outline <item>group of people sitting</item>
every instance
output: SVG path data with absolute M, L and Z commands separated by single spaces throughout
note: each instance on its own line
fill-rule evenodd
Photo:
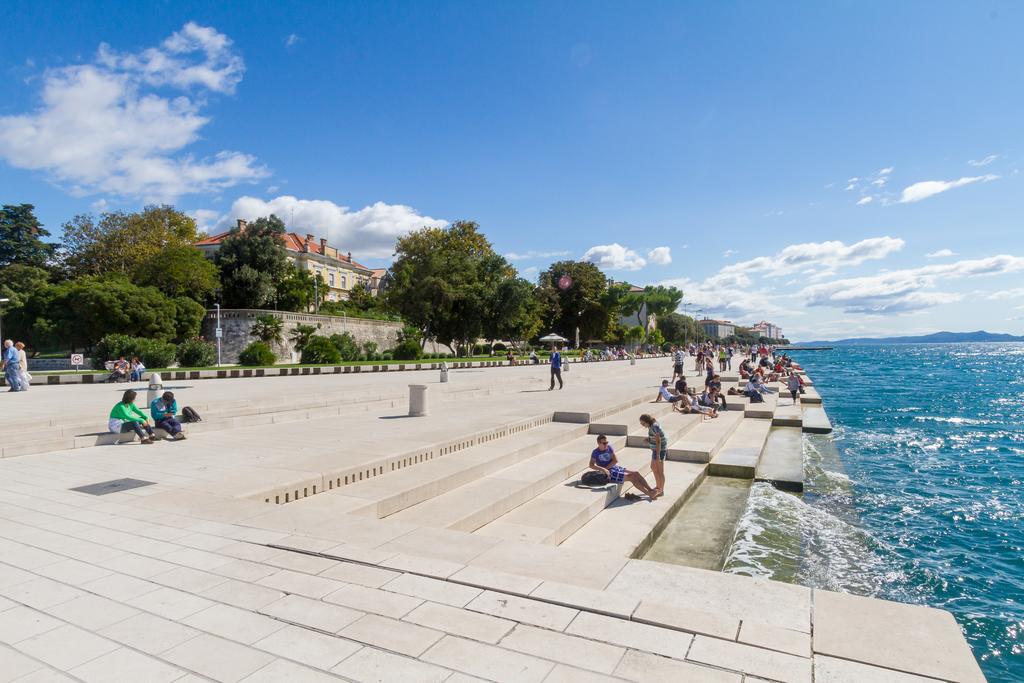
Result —
M 112 364 L 110 374 L 106 381 L 113 382 L 141 381 L 146 368 L 142 362 L 137 356 L 133 356 L 131 361 L 126 360 L 126 357 L 122 355 Z
M 146 415 L 135 403 L 138 394 L 133 390 L 126 390 L 120 401 L 112 408 L 108 420 L 108 430 L 112 433 L 124 433 L 133 432 L 140 438 L 141 444 L 149 445 L 155 442 L 154 426 L 165 431 L 176 441 L 186 439 L 180 422 L 177 418 L 178 407 L 174 394 L 169 391 L 165 392 L 150 403 L 150 416 Z

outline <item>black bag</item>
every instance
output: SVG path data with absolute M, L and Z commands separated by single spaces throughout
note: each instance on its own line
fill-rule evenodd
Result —
M 609 483 L 609 478 L 605 473 L 594 470 L 590 470 L 583 473 L 580 478 L 580 483 L 585 486 L 601 486 Z
M 182 409 L 182 418 L 184 423 L 197 423 L 203 420 L 196 410 L 191 407 L 187 406 Z

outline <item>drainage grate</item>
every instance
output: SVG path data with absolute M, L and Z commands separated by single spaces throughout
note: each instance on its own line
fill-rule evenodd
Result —
M 97 483 L 69 489 L 72 491 L 80 492 L 92 495 L 100 496 L 136 488 L 154 485 L 155 482 L 141 480 L 129 478 L 120 479 Z

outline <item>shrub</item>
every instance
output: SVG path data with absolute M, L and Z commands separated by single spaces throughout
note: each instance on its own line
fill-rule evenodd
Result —
M 166 368 L 171 366 L 175 362 L 176 347 L 173 343 L 157 340 L 145 339 L 138 341 L 142 342 L 139 355 L 140 359 L 147 368 Z
M 312 336 L 306 342 L 301 353 L 301 362 L 305 364 L 336 364 L 341 362 L 341 354 L 339 350 L 329 338 L 322 336 Z
M 376 342 L 368 341 L 363 344 L 363 349 L 364 357 L 368 360 L 373 360 L 375 359 L 378 346 Z
M 494 353 L 504 353 L 507 351 L 507 347 L 503 342 L 498 342 L 493 345 L 492 349 Z
M 248 344 L 239 355 L 239 364 L 246 366 L 269 366 L 274 364 L 276 360 L 275 354 L 266 343 L 255 341 Z
M 330 340 L 338 351 L 343 361 L 355 361 L 359 359 L 360 353 L 360 348 L 351 334 L 345 333 L 331 335 Z
M 386 351 L 381 354 L 381 359 L 387 361 L 393 360 L 395 359 L 394 355 L 392 351 Z
M 198 338 L 192 338 L 178 345 L 176 355 L 178 365 L 182 367 L 205 367 L 213 365 L 216 361 L 216 345 Z
M 129 359 L 134 356 L 140 356 L 142 343 L 146 340 L 122 334 L 107 334 L 97 344 L 92 355 L 93 362 L 95 369 L 104 369 L 105 361 L 115 360 L 122 355 Z

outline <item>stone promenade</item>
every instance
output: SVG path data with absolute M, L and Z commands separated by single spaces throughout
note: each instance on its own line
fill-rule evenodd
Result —
M 125 385 L 39 386 L 26 393 L 0 395 L 0 613 L 0 681 L 580 681 L 831 681 L 855 683 L 985 680 L 955 622 L 947 612 L 634 558 L 662 524 L 710 475 L 754 478 L 773 442 L 793 443 L 771 435 L 801 427 L 803 409 L 773 395 L 766 406 L 736 400 L 720 419 L 702 421 L 651 403 L 660 378 L 672 375 L 669 358 L 572 365 L 564 390 L 549 392 L 546 366 L 454 370 L 447 385 L 426 372 L 261 378 L 171 383 L 181 405 L 195 405 L 206 418 L 183 443 L 97 445 L 108 412 Z M 623 504 L 618 488 L 584 489 L 574 484 L 586 466 L 596 430 L 607 433 L 626 465 L 647 473 L 650 459 L 636 418 L 644 411 L 657 415 L 669 438 L 666 497 Z M 428 384 L 428 416 L 406 417 L 409 383 Z

